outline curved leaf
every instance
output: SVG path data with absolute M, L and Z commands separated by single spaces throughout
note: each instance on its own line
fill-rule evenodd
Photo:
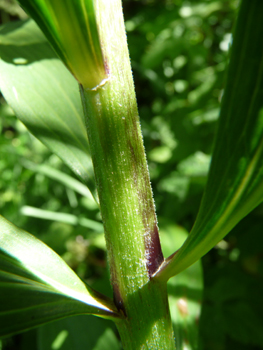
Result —
M 55 0 L 33 0 L 20 0 L 21 5 L 36 22 L 47 37 L 58 55 L 80 83 L 86 88 L 92 89 L 104 83 L 107 79 L 107 75 L 104 66 L 101 47 L 96 22 L 94 4 L 94 0 Z
M 10 23 L 0 28 L 0 88 L 5 98 L 20 120 L 24 123 L 31 133 L 46 145 L 49 149 L 60 157 L 95 194 L 95 185 L 92 162 L 89 153 L 89 146 L 78 88 L 78 84 L 53 51 L 45 38 L 34 22 L 30 21 Z
M 97 204 L 94 200 L 94 198 L 91 194 L 88 188 L 82 183 L 73 177 L 57 169 L 46 164 L 36 164 L 30 161 L 23 159 L 22 158 L 21 163 L 21 164 L 26 168 L 37 173 L 42 174 L 61 183 L 62 184 L 67 188 L 71 189 L 74 191 L 91 200 L 94 205 L 95 208 L 97 208 Z
M 225 92 L 223 99 L 217 135 L 207 185 L 196 222 L 189 236 L 179 251 L 166 260 L 158 273 L 159 278 L 167 279 L 183 270 L 192 264 L 211 249 L 220 240 L 245 216 L 263 201 L 263 165 L 262 161 L 263 155 L 263 48 L 262 44 L 263 30 L 263 2 L 259 0 L 252 1 L 243 0 L 240 10 L 235 32 Z
M 42 242 L 26 232 L 16 227 L 1 216 L 0 217 L 0 312 L 0 336 L 4 336 L 17 332 L 26 330 L 51 321 L 69 316 L 81 314 L 92 314 L 111 319 L 118 317 L 118 313 L 112 301 L 86 286 L 59 256 Z

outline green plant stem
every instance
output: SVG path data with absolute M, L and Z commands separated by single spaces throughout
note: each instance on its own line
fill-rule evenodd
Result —
M 92 90 L 80 88 L 84 111 L 87 121 L 87 127 L 105 233 L 115 303 L 124 316 L 123 321 L 116 323 L 125 349 L 174 349 L 174 339 L 167 298 L 166 283 L 152 282 L 151 277 L 163 261 L 163 257 L 160 245 L 154 205 L 140 127 L 129 58 L 120 0 L 101 0 L 95 2 L 96 10 L 98 15 L 97 20 L 108 79 L 107 83 Z

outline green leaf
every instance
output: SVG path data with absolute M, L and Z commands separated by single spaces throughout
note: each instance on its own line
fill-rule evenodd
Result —
M 221 112 L 209 176 L 205 192 L 195 224 L 189 236 L 179 251 L 168 258 L 161 268 L 158 274 L 159 278 L 167 279 L 188 267 L 209 251 L 219 241 L 246 215 L 263 201 L 263 107 L 263 48 L 262 44 L 263 30 L 263 2 L 259 0 L 252 1 L 243 0 L 240 10 L 235 32 L 233 45 L 231 49 L 231 57 L 222 105 Z
M 105 83 L 107 76 L 104 65 L 100 43 L 99 35 L 96 23 L 94 0 L 55 0 L 20 0 L 21 5 L 36 22 L 46 36 L 58 55 L 80 83 L 86 88 L 95 89 L 101 84 Z
M 88 188 L 82 183 L 76 179 L 69 175 L 57 169 L 46 164 L 36 164 L 30 161 L 26 160 L 21 160 L 21 164 L 26 168 L 37 173 L 42 174 L 61 183 L 69 189 L 71 189 L 92 201 L 94 205 L 94 207 L 97 207 L 97 203 L 94 201 L 94 197 L 91 194 Z
M 0 336 L 4 336 L 29 329 L 51 321 L 69 316 L 81 314 L 92 314 L 111 319 L 118 317 L 116 309 L 112 301 L 96 292 L 85 285 L 59 256 L 42 242 L 26 232 L 16 227 L 1 216 L 0 217 L 0 298 L 1 302 L 0 307 Z
M 41 32 L 33 21 L 10 23 L 0 28 L 0 88 L 5 98 L 16 114 L 29 130 L 33 134 L 64 161 L 91 190 L 94 195 L 95 185 L 92 163 L 89 153 L 89 147 L 82 108 L 77 83 L 56 55 Z
M 100 318 L 96 318 L 88 316 L 77 316 L 69 319 L 65 319 L 57 321 L 51 324 L 44 325 L 38 329 L 38 338 L 39 350 L 51 350 L 49 349 L 58 350 L 71 350 L 74 343 L 74 350 L 119 350 L 120 346 L 119 342 L 109 322 Z
M 23 206 L 20 211 L 22 215 L 34 217 L 41 219 L 67 223 L 73 225 L 80 225 L 84 227 L 89 228 L 93 230 L 98 232 L 102 232 L 104 231 L 103 224 L 93 220 L 85 218 L 78 217 L 75 215 L 67 213 L 56 212 L 47 210 L 39 209 L 34 207 L 28 206 Z

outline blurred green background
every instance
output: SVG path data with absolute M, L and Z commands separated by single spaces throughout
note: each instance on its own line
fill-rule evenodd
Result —
M 205 184 L 224 84 L 225 72 L 229 55 L 228 50 L 239 1 L 235 0 L 210 1 L 190 0 L 123 0 L 127 34 L 139 110 L 159 223 L 161 229 L 163 245 L 169 245 L 179 227 L 189 232 L 197 214 Z M 70 177 L 61 183 L 61 172 L 75 177 L 62 162 L 28 132 L 1 96 L 0 115 L 0 213 L 12 222 L 37 236 L 58 252 L 79 275 L 95 288 L 111 296 L 111 289 L 109 284 L 104 240 L 99 211 L 93 201 L 72 189 L 70 185 Z M 230 234 L 202 259 L 204 282 L 202 314 L 199 321 L 200 333 L 200 349 L 208 350 L 239 349 L 255 350 L 263 349 L 263 259 L 263 206 L 260 206 L 234 228 Z M 35 330 L 3 341 L 3 349 L 35 349 L 37 342 Z M 1 24 L 26 17 L 13 0 L 0 0 Z M 45 171 L 35 165 L 46 165 Z

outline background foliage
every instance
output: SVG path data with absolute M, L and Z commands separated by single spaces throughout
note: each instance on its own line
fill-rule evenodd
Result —
M 196 217 L 208 171 L 213 140 L 224 83 L 224 74 L 228 57 L 228 47 L 236 15 L 238 0 L 209 1 L 155 0 L 123 0 L 129 47 L 143 132 L 165 256 L 175 251 L 179 236 L 189 231 Z M 62 184 L 60 172 L 52 175 L 50 168 L 74 176 L 63 163 L 30 134 L 1 98 L 0 115 L 0 211 L 7 219 L 40 238 L 61 255 L 74 270 L 91 285 L 105 294 L 111 295 L 107 269 L 105 248 L 99 212 L 94 202 L 72 189 L 67 179 Z M 263 293 L 262 234 L 262 204 L 247 217 L 221 242 L 203 258 L 204 291 L 202 312 L 199 320 L 200 334 L 200 348 L 216 350 L 237 348 L 242 349 L 263 349 L 263 305 L 261 301 Z M 61 323 L 49 326 L 4 340 L 2 345 L 5 350 L 28 348 L 33 349 L 66 349 L 72 344 Z M 87 328 L 92 327 L 90 334 L 94 334 L 94 339 L 89 337 L 90 349 L 103 349 L 103 339 L 115 349 L 120 347 L 110 323 L 87 316 Z M 12 1 L 0 0 L 2 23 L 25 16 Z M 189 297 L 196 302 L 200 299 L 200 281 L 193 277 L 201 271 L 193 272 Z M 171 293 L 171 310 L 181 292 L 179 275 L 177 280 L 172 279 L 169 286 Z M 84 326 L 77 318 L 65 320 L 73 330 Z M 46 165 L 46 173 L 31 163 Z M 54 332 L 57 326 L 59 338 L 51 336 L 51 328 Z M 95 335 L 104 334 L 97 343 Z M 87 224 L 86 218 L 93 220 Z

